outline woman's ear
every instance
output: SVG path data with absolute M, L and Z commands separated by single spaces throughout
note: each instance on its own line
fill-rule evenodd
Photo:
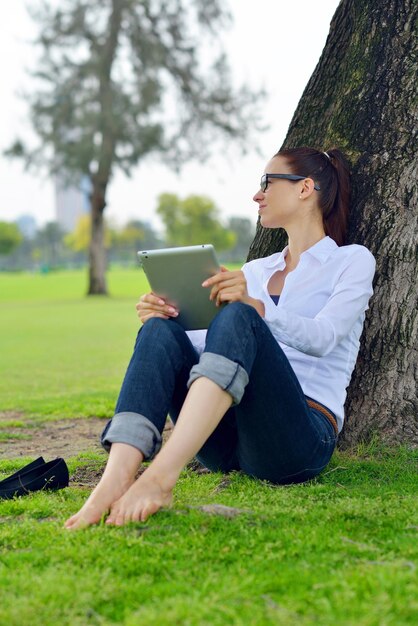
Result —
M 309 178 L 305 178 L 302 182 L 302 186 L 300 192 L 299 198 L 301 199 L 309 197 L 313 192 L 314 190 L 314 183 L 313 179 Z

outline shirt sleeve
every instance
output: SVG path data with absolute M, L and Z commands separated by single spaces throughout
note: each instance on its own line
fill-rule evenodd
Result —
M 286 310 L 284 307 L 277 307 L 266 304 L 265 320 L 276 339 L 285 344 L 309 355 L 319 357 L 327 355 L 349 334 L 356 321 L 368 309 L 368 302 L 373 292 L 372 283 L 375 270 L 375 259 L 369 251 L 364 249 L 361 253 L 355 255 L 350 259 L 350 263 L 342 272 L 326 304 L 314 318 L 305 317 Z

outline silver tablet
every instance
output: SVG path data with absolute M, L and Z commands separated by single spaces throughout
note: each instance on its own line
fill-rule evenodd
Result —
M 201 286 L 203 281 L 221 270 L 213 246 L 209 244 L 202 245 L 143 251 L 139 251 L 138 256 L 153 292 L 178 309 L 180 314 L 175 319 L 185 330 L 194 330 L 207 328 L 214 317 L 220 310 L 213 301 L 209 301 L 210 289 Z

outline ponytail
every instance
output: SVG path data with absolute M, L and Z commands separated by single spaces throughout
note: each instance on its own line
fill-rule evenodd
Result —
M 319 204 L 322 214 L 325 233 L 331 237 L 340 246 L 346 243 L 350 194 L 350 174 L 348 161 L 342 152 L 336 148 L 330 149 L 324 152 L 311 148 L 301 147 L 281 150 L 274 156 L 280 156 L 285 158 L 290 168 L 292 173 L 314 178 L 315 182 L 319 183 L 320 189 L 318 193 Z

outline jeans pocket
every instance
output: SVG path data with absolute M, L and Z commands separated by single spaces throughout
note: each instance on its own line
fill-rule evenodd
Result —
M 276 482 L 279 484 L 288 484 L 305 482 L 314 478 L 320 474 L 327 466 L 330 461 L 335 448 L 335 440 L 332 442 L 320 442 L 316 449 L 314 454 L 310 461 L 306 463 L 304 468 L 295 473 L 282 476 Z
M 326 417 L 320 412 L 315 409 L 311 409 L 317 418 L 316 422 L 317 438 L 316 444 L 311 455 L 304 461 L 300 463 L 301 467 L 297 472 L 281 476 L 277 482 L 281 484 L 301 483 L 313 479 L 323 471 L 330 461 L 336 446 L 337 436 L 332 425 Z
M 315 416 L 316 420 L 315 426 L 317 430 L 319 442 L 323 444 L 336 444 L 337 440 L 337 435 L 335 431 L 333 426 L 329 420 L 322 412 L 317 409 L 311 408 L 311 413 Z

